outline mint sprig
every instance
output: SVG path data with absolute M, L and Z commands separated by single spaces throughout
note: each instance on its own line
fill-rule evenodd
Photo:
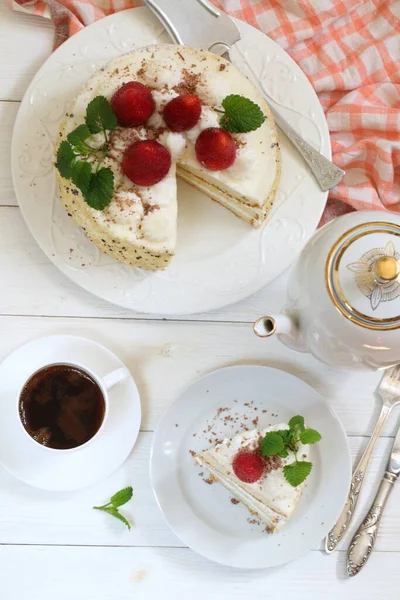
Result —
M 109 502 L 101 506 L 94 506 L 93 508 L 107 513 L 113 516 L 125 524 L 130 531 L 131 529 L 131 525 L 127 519 L 119 512 L 118 508 L 122 506 L 131 500 L 133 493 L 133 488 L 130 486 L 121 490 L 115 494 L 111 497 Z
M 88 205 L 97 210 L 103 210 L 111 201 L 114 189 L 114 176 L 112 170 L 106 167 L 100 168 L 102 163 L 108 152 L 108 131 L 114 130 L 117 125 L 117 119 L 111 106 L 104 96 L 96 96 L 89 104 L 86 111 L 85 123 L 80 125 L 67 135 L 67 139 L 61 142 L 57 152 L 56 166 L 61 176 L 72 181 L 81 192 Z M 87 143 L 91 136 L 102 132 L 104 137 L 104 144 L 99 148 L 93 148 Z M 92 161 L 87 161 L 90 156 Z
M 249 99 L 243 96 L 235 94 L 231 94 L 224 98 L 222 102 L 222 107 L 225 111 L 217 111 L 222 112 L 222 116 L 220 120 L 220 127 L 230 133 L 246 133 L 258 129 L 264 122 L 266 118 L 261 109 L 258 105 Z
M 303 416 L 298 415 L 290 419 L 289 424 L 289 429 L 269 432 L 266 434 L 261 443 L 261 451 L 264 456 L 272 456 L 277 455 L 283 458 L 287 458 L 291 452 L 294 456 L 294 462 L 286 465 L 283 468 L 284 475 L 289 484 L 296 487 L 305 481 L 312 469 L 312 463 L 307 461 L 299 461 L 297 455 L 299 448 L 299 443 L 306 445 L 317 443 L 322 439 L 320 433 L 313 429 L 305 428 L 305 420 Z
M 87 106 L 85 123 L 92 134 L 93 134 L 108 130 L 114 130 L 117 126 L 117 118 L 110 104 L 104 96 L 96 96 Z
M 90 206 L 94 209 L 101 211 L 109 204 L 113 195 L 114 185 L 114 175 L 111 169 L 103 167 L 91 177 L 89 188 L 84 196 L 87 203 Z

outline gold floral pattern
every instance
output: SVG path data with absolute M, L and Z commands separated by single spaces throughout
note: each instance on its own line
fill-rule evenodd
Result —
M 359 261 L 347 265 L 347 268 L 354 272 L 357 285 L 360 290 L 370 301 L 372 310 L 376 310 L 381 302 L 388 302 L 394 300 L 400 296 L 400 276 L 396 274 L 393 279 L 382 279 L 377 272 L 377 264 L 381 259 L 389 257 L 397 261 L 400 271 L 400 253 L 396 251 L 394 244 L 391 240 L 384 248 L 376 248 L 368 251 L 362 255 Z

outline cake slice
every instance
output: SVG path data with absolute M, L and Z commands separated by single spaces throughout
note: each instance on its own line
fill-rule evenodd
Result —
M 293 454 L 284 459 L 278 456 L 266 457 L 261 456 L 260 447 L 261 441 L 267 432 L 290 429 L 287 424 L 282 423 L 277 425 L 260 430 L 255 430 L 241 432 L 231 439 L 226 439 L 212 448 L 196 456 L 195 461 L 210 472 L 212 478 L 220 482 L 234 497 L 245 505 L 251 513 L 257 516 L 267 527 L 268 532 L 277 531 L 285 525 L 292 515 L 299 501 L 305 486 L 305 482 L 293 488 L 286 480 L 283 471 L 284 466 L 293 462 Z M 233 467 L 233 463 L 238 456 L 252 452 L 263 464 L 260 468 L 259 479 L 251 483 L 243 481 L 236 476 Z M 297 454 L 300 460 L 308 460 L 308 447 L 299 442 Z M 258 469 L 257 460 L 255 466 L 251 469 Z

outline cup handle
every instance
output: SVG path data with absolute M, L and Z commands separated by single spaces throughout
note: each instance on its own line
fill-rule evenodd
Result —
M 126 367 L 122 367 L 113 371 L 101 379 L 102 383 L 106 390 L 110 389 L 112 387 L 121 381 L 131 376 L 130 372 Z

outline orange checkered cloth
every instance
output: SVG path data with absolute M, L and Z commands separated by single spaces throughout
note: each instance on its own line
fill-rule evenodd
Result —
M 216 6 L 231 15 L 247 22 L 261 30 L 285 49 L 300 66 L 315 89 L 325 112 L 331 135 L 333 162 L 346 171 L 346 175 L 338 186 L 331 190 L 322 223 L 354 209 L 379 209 L 400 212 L 400 0 L 212 0 Z M 140 0 L 8 0 L 14 9 L 51 18 L 55 26 L 55 46 L 94 21 L 114 12 L 141 5 Z

